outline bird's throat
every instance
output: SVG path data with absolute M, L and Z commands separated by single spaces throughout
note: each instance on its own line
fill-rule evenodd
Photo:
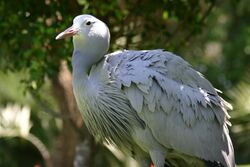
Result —
M 85 42 L 84 38 L 83 38 L 79 35 L 77 34 L 73 36 L 73 43 L 74 47 L 76 50 L 80 50 L 82 47 L 83 45 L 84 47 Z
M 72 59 L 73 75 L 75 75 L 77 77 L 87 77 L 89 74 L 89 72 L 93 64 L 94 64 L 92 60 L 91 61 L 91 56 L 88 56 L 88 55 L 81 52 L 82 51 L 74 50 Z

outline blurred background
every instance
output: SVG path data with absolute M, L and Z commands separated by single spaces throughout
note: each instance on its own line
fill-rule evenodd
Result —
M 96 0 L 92 1 L 84 0 L 20 0 L 16 1 L 6 0 L 0 0 L 0 7 L 0 135 L 0 167 L 70 167 L 74 166 L 95 167 L 132 167 L 136 166 L 133 160 L 125 156 L 113 147 L 97 144 L 89 134 L 84 125 L 84 121 L 80 116 L 72 93 L 71 76 L 71 62 L 72 44 L 71 39 L 55 41 L 55 36 L 60 32 L 72 24 L 72 19 L 77 15 L 85 13 L 92 14 L 104 21 L 110 28 L 112 40 L 109 52 L 120 49 L 151 49 L 162 48 L 173 52 L 181 56 L 192 64 L 194 68 L 204 74 L 212 83 L 217 88 L 223 91 L 222 96 L 234 106 L 234 110 L 230 112 L 232 125 L 230 132 L 234 145 L 237 164 L 245 165 L 250 163 L 250 4 L 250 0 L 160 0 L 156 1 L 144 0 Z

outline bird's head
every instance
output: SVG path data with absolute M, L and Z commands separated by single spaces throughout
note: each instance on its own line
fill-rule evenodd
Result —
M 109 47 L 110 37 L 110 33 L 108 28 L 105 23 L 104 23 L 98 19 L 91 15 L 85 15 L 87 14 L 83 15 L 80 15 L 74 18 L 73 23 L 73 25 L 67 29 L 56 36 L 56 40 L 61 39 L 68 37 L 72 37 L 73 36 L 74 49 L 77 50 L 82 51 L 89 54 L 105 54 L 107 51 Z

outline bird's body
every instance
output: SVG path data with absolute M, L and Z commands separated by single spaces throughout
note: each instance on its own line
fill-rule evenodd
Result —
M 86 124 L 90 131 L 97 139 L 101 141 L 115 144 L 123 151 L 134 156 L 142 166 L 149 167 L 152 159 L 155 167 L 163 167 L 166 159 L 169 166 L 199 166 L 206 165 L 200 160 L 204 160 L 227 167 L 235 167 L 233 147 L 228 132 L 227 126 L 229 117 L 226 111 L 232 107 L 221 98 L 211 84 L 201 74 L 196 71 L 185 61 L 181 58 L 169 52 L 161 50 L 127 51 L 127 50 L 115 52 L 104 56 L 109 44 L 109 32 L 104 23 L 92 16 L 88 15 L 83 15 L 75 18 L 73 26 L 78 25 L 79 35 L 74 36 L 73 71 L 73 87 L 78 106 Z M 64 34 L 60 34 L 57 38 L 61 38 Z

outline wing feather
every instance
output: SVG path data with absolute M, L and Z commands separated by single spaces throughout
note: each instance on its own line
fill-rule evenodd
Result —
M 182 152 L 209 160 L 215 160 L 220 161 L 224 164 L 231 161 L 231 167 L 235 160 L 230 160 L 225 156 L 232 157 L 233 149 L 231 146 L 231 141 L 228 135 L 227 128 L 228 118 L 227 109 L 231 109 L 231 106 L 218 95 L 216 90 L 209 81 L 204 78 L 200 73 L 196 71 L 185 61 L 181 58 L 169 52 L 161 50 L 153 50 L 149 51 L 125 51 L 106 56 L 107 67 L 110 72 L 110 77 L 118 83 L 124 86 L 123 89 L 133 108 L 137 111 L 139 116 L 151 130 L 153 135 L 157 141 L 166 147 L 175 149 Z M 221 150 L 225 151 L 227 154 L 221 155 Z M 217 145 L 211 146 L 214 141 Z
M 143 96 L 139 89 L 138 88 L 137 89 L 135 85 L 131 85 L 129 90 L 128 88 L 127 90 L 126 88 L 125 93 L 127 96 L 129 100 L 129 101 L 134 109 L 139 113 L 142 111 L 143 101 Z
M 206 120 L 211 120 L 216 119 L 221 125 L 228 119 L 228 115 L 226 109 L 230 108 L 228 104 L 223 99 L 219 97 L 216 91 L 208 80 L 207 80 L 198 72 L 193 69 L 190 64 L 189 64 L 181 58 L 169 52 L 166 52 L 162 50 L 154 50 L 148 51 L 130 51 L 116 52 L 107 56 L 107 61 L 110 65 L 110 77 L 115 79 L 119 84 L 125 87 L 125 91 L 131 104 L 137 112 L 141 111 L 143 103 L 148 106 L 150 112 L 154 112 L 156 108 L 162 108 L 167 113 L 174 111 L 179 112 L 183 115 L 183 119 L 189 126 L 195 123 L 196 119 L 200 120 L 202 118 Z M 212 109 L 207 111 L 199 110 L 199 105 L 205 108 L 210 108 Z

